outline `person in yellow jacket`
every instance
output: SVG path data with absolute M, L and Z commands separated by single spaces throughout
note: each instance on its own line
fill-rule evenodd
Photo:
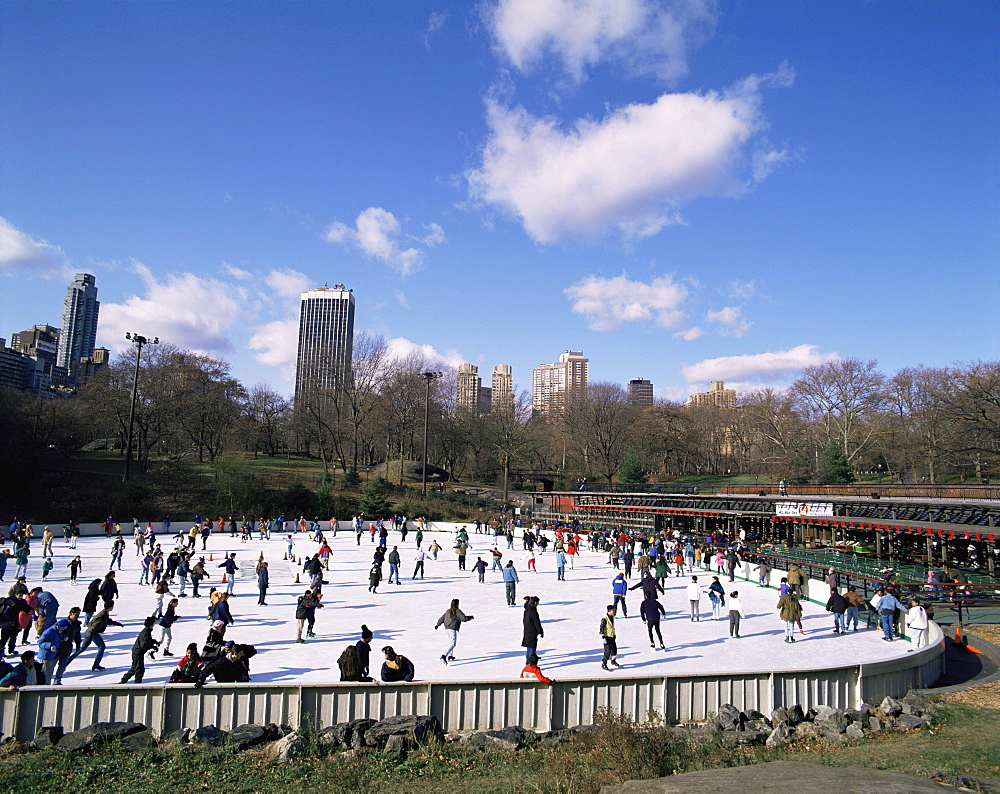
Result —
M 779 599 L 777 606 L 780 618 L 785 622 L 785 642 L 796 642 L 793 635 L 796 623 L 801 619 L 802 613 L 801 605 L 795 592 L 791 590 Z
M 602 665 L 602 669 L 609 670 L 608 663 L 616 667 L 620 666 L 616 660 L 617 654 L 617 650 L 615 623 L 615 604 L 606 606 L 606 614 L 602 619 L 600 625 L 600 634 L 603 640 L 604 646 Z

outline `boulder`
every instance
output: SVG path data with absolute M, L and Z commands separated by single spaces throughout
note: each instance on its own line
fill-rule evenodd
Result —
M 723 731 L 732 731 L 741 730 L 743 726 L 743 716 L 740 710 L 730 704 L 726 704 L 721 707 L 712 721 L 715 724 Z
M 800 704 L 796 704 L 787 708 L 787 720 L 792 727 L 793 727 L 806 720 L 806 716 Z
M 383 752 L 387 755 L 393 756 L 401 762 L 405 760 L 410 750 L 415 749 L 417 745 L 415 740 L 412 736 L 405 734 L 392 734 L 387 737 L 384 745 Z
M 770 717 L 773 726 L 783 722 L 789 722 L 789 717 L 788 710 L 783 707 L 779 707 L 772 710 Z
M 84 750 L 146 730 L 146 726 L 140 723 L 112 722 L 99 722 L 64 735 L 59 741 L 57 747 L 68 750 Z
M 838 711 L 836 708 L 824 705 L 819 705 L 810 711 L 816 712 L 812 718 L 815 721 Z
M 903 709 L 903 704 L 898 700 L 887 695 L 880 704 L 879 709 L 886 717 L 895 717 L 902 713 Z
M 867 726 L 869 730 L 875 732 L 879 732 L 883 729 L 883 725 L 881 720 L 873 715 L 868 718 L 867 722 Z
M 922 727 L 926 721 L 923 716 L 917 716 L 904 713 L 897 717 L 895 728 L 898 731 L 904 731 Z
M 64 735 L 64 729 L 60 726 L 44 726 L 39 728 L 36 733 L 34 741 L 37 748 L 42 749 L 51 746 L 57 745 Z
M 228 743 L 234 750 L 239 751 L 264 744 L 278 737 L 267 727 L 256 724 L 243 724 L 233 729 L 228 736 Z
M 788 743 L 791 738 L 791 729 L 786 720 L 778 723 L 768 736 L 765 742 L 766 746 L 770 748 L 780 747 Z
M 295 731 L 263 746 L 263 753 L 268 759 L 279 761 L 288 760 L 304 754 L 309 745 L 306 738 Z
M 519 726 L 508 726 L 507 728 L 486 732 L 491 736 L 497 739 L 514 742 L 520 747 L 532 745 L 538 741 L 539 737 L 537 733 L 529 729 L 525 729 Z
M 191 744 L 203 744 L 216 747 L 220 747 L 225 743 L 228 733 L 214 725 L 207 725 L 199 728 L 194 731 L 191 737 Z
M 742 745 L 755 746 L 764 745 L 769 736 L 767 732 L 761 731 L 743 730 L 724 732 L 721 737 L 721 743 L 723 747 L 732 747 Z
M 506 752 L 515 752 L 518 748 L 517 742 L 504 739 L 491 735 L 493 732 L 481 732 L 466 734 L 459 740 L 462 745 L 470 749 L 483 750 L 489 749 Z
M 918 710 L 913 713 L 928 714 L 937 714 L 937 708 L 928 698 L 921 694 L 911 690 L 903 699 L 903 703 L 907 704 Z
M 865 734 L 860 723 L 850 723 L 845 732 L 846 736 L 852 739 L 865 739 Z
M 156 742 L 152 731 L 148 729 L 128 735 L 121 739 L 121 746 L 123 750 L 130 752 L 135 752 L 155 746 Z
M 837 745 L 845 744 L 847 741 L 846 735 L 835 731 L 829 730 L 831 731 L 823 731 L 821 737 L 824 741 L 830 744 Z
M 383 747 L 392 735 L 403 735 L 411 737 L 415 744 L 424 744 L 434 737 L 443 739 L 443 731 L 437 716 L 393 716 L 380 721 L 368 727 L 365 732 L 365 745 L 373 747 Z
M 359 749 L 365 746 L 365 736 L 367 731 L 371 726 L 375 725 L 377 721 L 373 719 L 363 718 L 359 718 L 348 723 L 350 730 L 350 746 L 354 748 Z
M 796 736 L 800 738 L 814 738 L 819 737 L 822 733 L 821 729 L 814 723 L 808 722 L 801 722 L 796 727 Z
M 745 719 L 749 721 L 753 720 L 757 720 L 764 719 L 765 715 L 758 711 L 753 709 L 748 709 L 743 712 Z
M 187 728 L 183 728 L 172 732 L 163 737 L 164 743 L 171 743 L 181 745 L 190 743 L 191 729 Z
M 850 722 L 847 716 L 842 712 L 838 710 L 834 710 L 829 713 L 817 716 L 815 723 L 818 726 L 825 732 L 843 733 L 847 728 Z

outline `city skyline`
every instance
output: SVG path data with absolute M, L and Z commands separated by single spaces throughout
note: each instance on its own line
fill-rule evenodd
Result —
M 354 344 L 355 302 L 353 291 L 341 283 L 331 287 L 315 288 L 301 293 L 296 361 L 294 401 L 298 408 L 302 399 L 315 391 L 331 390 L 337 393 L 344 391 L 349 386 L 352 376 L 352 359 Z
M 423 353 L 432 369 L 501 361 L 512 367 L 516 392 L 529 391 L 531 369 L 564 348 L 588 352 L 591 382 L 626 384 L 639 373 L 654 384 L 656 397 L 681 402 L 721 380 L 738 392 L 789 385 L 808 366 L 839 358 L 877 359 L 882 371 L 996 358 L 996 335 L 989 326 L 998 285 L 996 209 L 1000 200 L 995 160 L 1000 123 L 995 57 L 1000 45 L 1000 5 L 986 2 L 900 6 L 848 0 L 836 4 L 619 1 L 503 0 L 393 4 L 92 4 L 72 1 L 59 4 L 9 4 L 3 9 L 8 45 L 0 54 L 9 89 L 1 98 L 7 158 L 0 225 L 0 336 L 59 321 L 64 287 L 80 271 L 96 275 L 103 299 L 96 343 L 122 353 L 129 330 L 229 361 L 244 384 L 265 383 L 290 396 L 294 388 L 300 294 L 320 283 L 349 282 L 357 294 L 358 331 L 383 335 L 397 354 Z

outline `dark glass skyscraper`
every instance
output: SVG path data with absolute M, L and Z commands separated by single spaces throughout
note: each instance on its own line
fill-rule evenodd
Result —
M 80 358 L 92 356 L 96 343 L 99 309 L 95 276 L 78 272 L 68 288 L 64 303 L 64 308 L 58 348 L 57 365 L 71 374 Z
M 312 391 L 340 391 L 350 382 L 353 347 L 355 302 L 352 292 L 343 285 L 336 285 L 332 288 L 319 288 L 303 293 L 301 297 L 295 390 L 296 402 Z

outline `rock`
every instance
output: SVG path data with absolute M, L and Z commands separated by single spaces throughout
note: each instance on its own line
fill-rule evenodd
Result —
M 121 739 L 121 746 L 123 750 L 130 752 L 135 752 L 157 745 L 152 730 L 147 729 L 129 735 Z
M 264 756 L 272 760 L 287 760 L 303 754 L 306 750 L 308 746 L 308 742 L 305 737 L 294 731 L 266 745 L 263 747 Z
M 369 727 L 375 725 L 377 721 L 373 719 L 364 718 L 360 718 L 351 721 L 349 724 L 350 730 L 350 746 L 359 749 L 365 746 L 365 735 Z
M 72 750 L 83 750 L 103 744 L 116 739 L 120 739 L 140 731 L 146 730 L 146 726 L 140 723 L 112 722 L 99 722 L 64 735 L 60 740 L 57 746 L 63 749 Z
M 817 716 L 817 712 L 815 708 L 811 708 L 805 712 L 804 716 L 804 720 L 810 722 L 814 721 L 816 716 Z
M 392 734 L 387 737 L 384 746 L 383 752 L 387 755 L 393 756 L 401 762 L 405 760 L 409 751 L 416 748 L 417 744 L 415 740 L 412 736 L 405 734 Z
M 318 734 L 317 741 L 320 746 L 330 749 L 341 747 L 343 746 L 335 726 L 331 726 L 324 729 Z
M 768 718 L 752 719 L 745 723 L 745 729 L 759 731 L 770 732 L 773 726 Z
M 426 744 L 432 737 L 443 738 L 443 731 L 437 716 L 394 716 L 382 720 L 367 728 L 365 732 L 365 745 L 373 747 L 381 747 L 385 745 L 388 738 L 394 735 L 405 735 L 411 737 L 416 744 Z
M 824 732 L 844 733 L 850 723 L 846 715 L 836 710 L 824 715 L 818 715 L 815 722 Z
M 891 717 L 895 717 L 902 713 L 903 708 L 903 704 L 899 701 L 887 695 L 880 704 L 878 709 L 886 716 Z
M 815 713 L 812 719 L 815 721 L 838 711 L 836 708 L 824 705 L 820 705 L 812 709 Z
M 904 731 L 922 727 L 925 723 L 924 717 L 907 714 L 904 713 L 897 717 L 895 728 L 898 731 Z
M 758 711 L 753 709 L 749 709 L 743 712 L 745 719 L 748 721 L 765 719 L 765 715 Z
M 781 721 L 771 732 L 765 742 L 766 746 L 770 748 L 780 747 L 788 743 L 791 738 L 791 729 L 786 721 Z
M 890 717 L 884 717 L 882 720 L 883 729 L 888 730 L 892 730 L 895 726 L 896 722 L 894 718 Z
M 188 744 L 190 740 L 191 729 L 187 728 L 183 728 L 168 734 L 164 737 L 164 743 L 171 743 L 181 745 Z
M 209 725 L 200 727 L 194 731 L 191 737 L 191 743 L 196 744 L 205 744 L 210 746 L 219 747 L 225 743 L 228 733 L 214 725 Z
M 860 724 L 861 723 L 851 723 L 847 728 L 845 732 L 846 736 L 853 739 L 865 739 L 865 734 Z
M 255 724 L 243 724 L 233 729 L 228 736 L 228 743 L 235 751 L 240 751 L 266 743 L 277 738 L 267 727 Z
M 937 708 L 928 698 L 921 694 L 911 690 L 903 699 L 903 703 L 907 704 L 917 709 L 917 713 L 924 714 L 937 714 Z
M 64 729 L 60 726 L 42 726 L 36 733 L 34 743 L 38 749 L 43 749 L 47 747 L 57 745 L 64 735 Z
M 509 726 L 503 729 L 486 732 L 491 736 L 497 739 L 514 742 L 520 747 L 524 747 L 536 743 L 539 739 L 538 734 L 531 730 L 523 728 L 519 726 Z
M 772 710 L 770 717 L 772 725 L 777 725 L 782 722 L 789 722 L 789 717 L 788 710 L 782 707 L 779 707 Z
M 867 719 L 868 715 L 862 710 L 848 709 L 843 712 L 852 723 L 864 723 Z
M 830 730 L 832 731 L 823 731 L 821 736 L 824 741 L 830 744 L 836 745 L 845 744 L 847 741 L 845 734 Z
M 868 794 L 873 791 L 889 794 L 928 794 L 932 792 L 955 792 L 954 788 L 924 778 L 881 770 L 826 766 L 799 762 L 782 761 L 746 766 L 693 772 L 652 780 L 631 781 L 617 786 L 603 786 L 600 794 L 701 794 L 724 791 L 772 791 L 777 792 L 834 791 L 838 794 Z
M 800 705 L 796 704 L 787 709 L 787 720 L 792 727 L 793 727 L 806 720 L 806 717 Z
M 470 749 L 482 750 L 489 749 L 507 752 L 514 752 L 519 748 L 516 742 L 503 739 L 490 735 L 493 732 L 475 732 L 473 733 L 464 735 L 460 740 L 461 744 Z
M 796 727 L 796 736 L 800 738 L 804 738 L 819 737 L 823 731 L 814 723 L 808 722 L 801 722 Z
M 726 704 L 720 708 L 713 721 L 716 724 L 724 731 L 734 731 L 742 729 L 743 725 L 743 715 L 738 709 L 730 704 Z
M 877 717 L 873 715 L 868 718 L 867 723 L 869 730 L 876 732 L 880 732 L 883 728 L 882 721 Z
M 352 731 L 350 723 L 337 723 L 324 730 L 323 733 L 328 733 L 331 738 L 337 742 L 340 746 L 347 747 L 351 747 L 351 735 Z

